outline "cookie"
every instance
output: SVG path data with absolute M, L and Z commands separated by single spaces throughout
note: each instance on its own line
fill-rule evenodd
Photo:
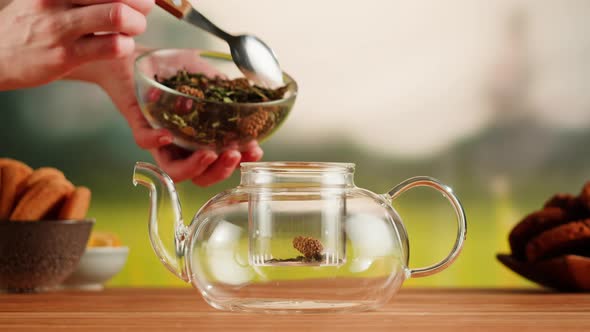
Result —
M 556 207 L 549 207 L 528 215 L 519 223 L 513 228 L 509 235 L 509 242 L 513 256 L 518 259 L 523 260 L 526 258 L 526 247 L 529 240 L 539 234 L 556 226 L 566 223 L 568 220 L 567 212 L 560 208 Z
M 22 189 L 24 184 L 33 171 L 30 167 L 23 163 L 8 159 L 2 159 L 2 181 L 1 179 L 2 185 L 0 188 L 0 220 L 6 220 L 11 214 L 16 203 L 17 195 Z
M 571 254 L 585 256 L 590 255 L 590 219 L 571 222 L 556 227 L 541 233 L 530 240 L 526 247 L 526 256 L 529 261 L 533 262 L 548 258 L 556 257 L 565 254 Z
M 43 218 L 60 204 L 69 195 L 74 191 L 74 187 L 69 181 L 61 179 L 56 179 L 46 182 L 41 181 L 25 192 L 9 219 L 12 221 L 34 221 L 43 219 Z
M 91 234 L 87 244 L 87 247 L 91 248 L 96 247 L 118 247 L 122 246 L 121 241 L 117 235 L 113 233 L 97 231 L 93 231 Z
M 2 187 L 2 167 L 0 167 L 0 191 Z M 3 219 L 0 219 L 1 222 Z M 1 197 L 0 195 L 0 199 L 1 201 Z
M 574 207 L 576 198 L 574 195 L 560 193 L 553 196 L 547 201 L 545 203 L 543 207 L 546 208 L 555 207 L 560 208 L 564 210 L 569 210 L 573 205 Z
M 586 183 L 581 192 L 578 196 L 578 200 L 585 211 L 590 213 L 590 181 Z
M 566 211 L 568 215 L 568 219 L 571 221 L 590 218 L 590 182 L 588 182 L 577 197 L 573 195 L 560 193 L 553 196 L 544 204 L 544 208 L 553 207 L 558 207 Z
M 66 199 L 59 213 L 58 218 L 60 220 L 81 220 L 85 218 L 87 214 L 88 209 L 90 205 L 91 197 L 91 192 L 88 188 L 84 187 L 77 187 L 74 192 L 69 195 Z
M 55 179 L 66 179 L 65 175 L 59 170 L 54 168 L 48 167 L 42 167 L 33 171 L 33 172 L 27 180 L 25 184 L 25 190 L 32 187 L 39 182 L 44 181 Z

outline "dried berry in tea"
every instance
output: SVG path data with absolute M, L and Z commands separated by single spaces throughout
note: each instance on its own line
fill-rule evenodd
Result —
M 265 130 L 268 126 L 272 126 L 273 122 L 273 113 L 262 110 L 251 114 L 245 117 L 240 119 L 238 123 L 238 128 L 241 134 L 245 136 L 254 137 L 258 137 L 261 132 Z
M 275 258 L 268 261 L 271 263 L 275 263 L 298 262 L 309 263 L 320 262 L 324 261 L 323 246 L 319 240 L 312 237 L 296 236 L 292 241 L 293 247 L 299 251 L 302 255 L 296 257 L 283 259 L 279 259 Z
M 314 238 L 310 237 L 297 236 L 293 240 L 293 247 L 303 254 L 307 258 L 320 257 L 323 250 L 323 246 L 320 241 Z

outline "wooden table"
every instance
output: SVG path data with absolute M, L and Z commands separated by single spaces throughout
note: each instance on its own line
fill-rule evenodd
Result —
M 101 292 L 64 292 L 40 294 L 0 294 L 0 331 L 54 331 L 58 330 L 75 331 L 249 331 L 352 331 L 356 332 L 373 331 L 519 331 L 590 331 L 590 294 L 562 294 L 545 292 L 540 290 L 477 290 L 455 289 L 411 289 L 405 288 L 390 303 L 378 311 L 350 314 L 274 315 L 233 313 L 218 311 L 208 306 L 194 289 L 111 289 Z

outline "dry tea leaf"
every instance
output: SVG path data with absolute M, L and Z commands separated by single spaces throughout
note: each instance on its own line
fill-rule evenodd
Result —
M 181 137 L 201 145 L 213 148 L 222 148 L 234 142 L 244 143 L 265 137 L 275 129 L 278 123 L 287 116 L 289 105 L 273 105 L 257 106 L 256 103 L 280 100 L 285 97 L 288 87 L 284 86 L 277 89 L 268 89 L 252 85 L 246 78 L 226 79 L 219 77 L 210 78 L 202 73 L 190 73 L 185 70 L 180 70 L 174 75 L 167 78 L 154 77 L 158 82 L 187 96 L 179 96 L 153 89 L 148 92 L 146 98 L 146 107 L 148 111 L 160 124 Z
M 282 87 L 275 89 L 269 89 L 253 85 L 245 78 L 239 78 L 231 80 L 218 77 L 210 78 L 202 73 L 190 73 L 185 70 L 179 70 L 175 75 L 165 79 L 161 79 L 157 76 L 154 78 L 160 83 L 168 87 L 189 95 L 209 101 L 224 103 L 253 103 L 277 100 L 282 99 L 286 91 L 286 87 Z

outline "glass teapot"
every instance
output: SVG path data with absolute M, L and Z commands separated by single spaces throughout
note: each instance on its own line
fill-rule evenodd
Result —
M 181 279 L 192 284 L 211 306 L 222 310 L 261 312 L 322 312 L 355 311 L 373 309 L 387 302 L 407 278 L 427 276 L 442 270 L 451 264 L 462 248 L 466 233 L 466 220 L 462 205 L 449 187 L 430 177 L 417 177 L 406 180 L 387 193 L 381 195 L 356 187 L 353 181 L 354 164 L 341 163 L 273 162 L 241 164 L 241 185 L 216 195 L 200 208 L 189 225 L 184 225 L 180 205 L 173 181 L 155 165 L 139 162 L 135 166 L 133 182 L 150 188 L 149 234 L 152 246 L 163 264 Z M 456 214 L 458 225 L 457 238 L 450 254 L 440 262 L 424 268 L 408 268 L 409 246 L 407 233 L 401 219 L 391 204 L 394 199 L 407 190 L 419 186 L 428 186 L 440 191 L 449 200 Z M 164 200 L 169 202 L 174 225 L 173 250 L 167 250 L 159 234 L 159 210 Z

